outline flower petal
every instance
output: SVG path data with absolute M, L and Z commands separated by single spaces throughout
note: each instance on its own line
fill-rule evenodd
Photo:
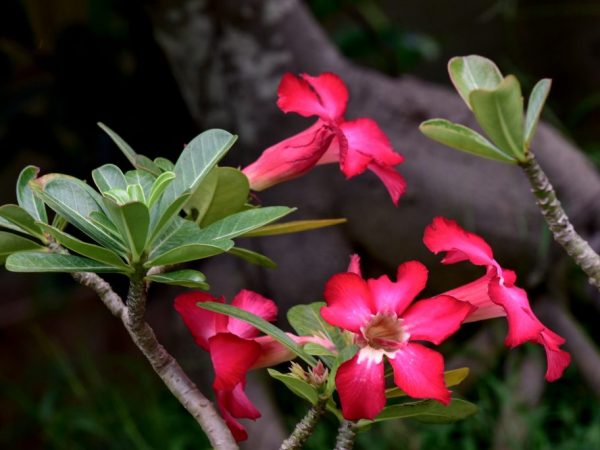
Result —
M 436 254 L 443 251 L 447 252 L 446 256 L 443 258 L 442 263 L 449 264 L 467 260 L 476 265 L 484 265 L 496 267 L 500 274 L 501 270 L 496 261 L 494 260 L 492 251 L 488 244 L 478 235 L 468 232 L 461 228 L 455 221 L 447 219 L 443 217 L 436 217 L 430 225 L 425 230 L 423 241 L 430 251 Z
M 353 273 L 361 277 L 360 256 L 357 254 L 352 254 L 350 258 L 350 262 L 348 267 L 347 272 Z
M 209 347 L 208 340 L 213 336 L 218 333 L 226 331 L 228 321 L 228 317 L 224 315 L 199 308 L 196 304 L 200 302 L 212 302 L 225 303 L 223 298 L 218 299 L 213 297 L 209 294 L 202 292 L 189 292 L 176 297 L 174 305 L 175 309 L 181 316 L 185 324 L 192 334 L 197 344 L 204 349 L 208 351 Z
M 428 270 L 423 264 L 418 261 L 410 261 L 399 265 L 397 272 L 397 281 L 393 282 L 385 275 L 377 279 L 368 279 L 368 285 L 373 295 L 375 310 L 376 313 L 385 312 L 395 312 L 399 317 L 414 299 L 424 288 L 426 284 L 428 274 Z
M 554 381 L 561 377 L 566 367 L 570 364 L 571 358 L 569 353 L 559 348 L 565 341 L 563 338 L 547 328 L 540 333 L 540 338 L 539 343 L 544 346 L 547 358 L 547 370 L 545 376 L 546 380 L 550 382 Z
M 378 176 L 385 186 L 393 202 L 396 207 L 400 198 L 405 192 L 407 185 L 406 181 L 402 175 L 394 168 L 388 166 L 384 166 L 376 163 L 372 163 L 367 167 L 377 176 Z
M 438 345 L 458 330 L 465 319 L 471 312 L 475 310 L 475 307 L 466 302 L 462 302 L 446 295 L 441 295 L 431 299 L 421 300 L 413 304 L 402 316 L 404 326 L 406 330 L 410 335 L 410 340 L 425 340 Z
M 450 402 L 450 392 L 445 385 L 444 378 L 444 362 L 441 354 L 419 344 L 410 343 L 396 351 L 393 359 L 389 359 L 394 371 L 394 383 L 410 396 L 416 398 L 429 398 L 434 399 L 446 405 Z
M 246 430 L 235 418 L 245 418 L 255 420 L 261 416 L 260 412 L 255 408 L 246 395 L 243 389 L 244 383 L 240 383 L 232 390 L 227 391 L 219 390 L 215 390 L 217 402 L 222 415 L 227 425 L 237 442 L 245 440 L 248 438 Z
M 260 336 L 253 341 L 260 345 L 260 355 L 253 364 L 251 368 L 254 369 L 259 368 L 270 367 L 295 358 L 296 356 L 290 349 L 269 336 Z M 290 337 L 296 341 L 297 336 L 295 336 L 290 333 L 286 333 Z
M 217 390 L 230 390 L 243 381 L 247 372 L 259 357 L 261 346 L 252 340 L 243 339 L 230 333 L 219 333 L 209 339 L 209 350 L 215 373 L 215 380 L 212 387 Z
M 327 305 L 320 310 L 323 318 L 332 325 L 337 326 L 356 333 L 360 333 L 360 328 L 366 324 L 374 312 L 371 294 L 366 282 L 359 276 L 353 273 L 343 273 L 337 274 L 330 278 L 326 284 L 324 295 Z
M 277 317 L 277 306 L 272 300 L 268 299 L 257 293 L 249 290 L 242 290 L 233 298 L 232 305 L 243 310 L 251 313 L 267 321 L 274 321 Z M 249 338 L 257 336 L 260 333 L 258 329 L 244 321 L 233 318 L 229 318 L 228 330 L 232 333 L 243 338 Z
M 314 167 L 330 145 L 336 133 L 332 128 L 321 121 L 317 121 L 314 125 L 303 131 L 266 149 L 257 160 L 242 170 L 248 179 L 252 190 L 257 191 L 263 190 L 278 183 L 296 178 L 306 173 Z
M 299 77 L 287 72 L 281 80 L 278 90 L 278 99 L 277 104 L 281 110 L 287 113 L 294 112 L 306 117 L 315 115 L 323 119 L 338 120 L 343 116 L 349 96 L 347 88 L 342 80 L 336 75 L 332 73 L 324 73 L 316 77 L 304 74 Z
M 495 270 L 491 270 L 482 277 L 476 280 L 446 292 L 443 294 L 468 303 L 476 307 L 468 316 L 465 320 L 464 323 L 506 316 L 506 311 L 499 305 L 493 302 L 489 295 L 489 285 L 491 281 L 496 275 Z
M 360 353 L 365 351 L 368 347 L 361 351 L 350 360 L 342 364 L 339 368 L 336 375 L 336 385 L 340 398 L 343 416 L 348 420 L 372 419 L 379 414 L 384 407 L 386 402 L 385 393 L 384 364 L 381 358 L 375 359 L 368 357 L 360 358 Z

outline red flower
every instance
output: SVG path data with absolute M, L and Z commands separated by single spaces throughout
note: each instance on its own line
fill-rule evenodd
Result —
M 217 299 L 206 293 L 200 292 L 191 292 L 178 296 L 175 300 L 175 308 L 192 334 L 197 344 L 210 353 L 215 372 L 214 388 L 219 408 L 229 428 L 237 441 L 248 439 L 244 428 L 236 419 L 242 418 L 257 419 L 261 414 L 253 405 L 244 392 L 246 373 L 250 369 L 272 365 L 291 359 L 295 356 L 267 336 L 257 337 L 259 333 L 257 329 L 243 321 L 196 307 L 197 302 L 224 302 L 223 298 Z M 276 320 L 277 308 L 274 302 L 248 290 L 242 290 L 233 298 L 232 305 L 270 321 Z
M 396 205 L 406 186 L 405 179 L 393 168 L 403 161 L 403 157 L 395 152 L 387 136 L 372 119 L 364 118 L 349 121 L 344 119 L 348 96 L 347 88 L 341 79 L 333 73 L 325 73 L 315 77 L 304 74 L 297 76 L 287 72 L 282 79 L 278 89 L 278 107 L 286 113 L 294 112 L 305 117 L 318 116 L 318 121 L 306 130 L 266 149 L 257 161 L 246 167 L 243 171 L 249 179 L 251 188 L 257 191 L 265 189 L 280 182 L 301 176 L 319 164 L 338 162 L 343 173 L 350 178 L 362 173 L 367 169 L 372 171 L 382 180 Z
M 479 320 L 507 315 L 508 325 L 508 333 L 505 342 L 511 348 L 529 341 L 543 345 L 546 352 L 548 364 L 546 375 L 547 381 L 553 381 L 561 377 L 564 370 L 570 363 L 570 355 L 559 347 L 566 341 L 541 323 L 532 311 L 525 291 L 515 285 L 516 279 L 514 272 L 502 268 L 494 258 L 491 248 L 481 237 L 463 230 L 456 222 L 438 216 L 425 230 L 424 243 L 433 253 L 447 252 L 441 263 L 450 264 L 467 260 L 476 265 L 485 266 L 488 270 L 483 277 L 469 284 L 445 293 L 473 304 L 478 308 L 467 321 Z
M 354 255 L 348 272 L 335 275 L 326 283 L 325 294 L 326 306 L 321 309 L 322 316 L 329 323 L 354 333 L 354 341 L 360 348 L 355 357 L 340 366 L 336 376 L 336 385 L 340 398 L 344 417 L 349 420 L 372 419 L 384 408 L 386 402 L 383 357 L 385 356 L 393 367 L 395 384 L 412 397 L 435 399 L 447 405 L 450 400 L 450 392 L 444 384 L 444 364 L 442 355 L 414 341 L 427 341 L 438 344 L 457 331 L 461 323 L 474 308 L 467 303 L 445 296 L 419 301 L 411 305 L 414 299 L 425 286 L 427 278 L 427 269 L 418 261 L 411 261 L 398 266 L 397 281 L 393 282 L 385 275 L 377 279 L 364 280 L 359 274 L 358 258 Z

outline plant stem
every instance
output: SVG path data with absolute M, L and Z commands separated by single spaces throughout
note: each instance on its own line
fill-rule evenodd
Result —
M 338 433 L 334 450 L 352 450 L 357 434 L 358 428 L 355 422 L 344 420 L 338 429 Z
M 214 448 L 220 450 L 237 450 L 238 447 L 231 433 L 211 402 L 203 395 L 177 362 L 158 341 L 151 327 L 145 322 L 144 317 L 146 302 L 146 290 L 143 275 L 138 274 L 131 279 L 126 305 L 105 280 L 93 273 L 74 273 L 73 278 L 81 284 L 94 290 L 111 312 L 122 321 L 134 342 L 139 348 L 168 388 L 184 407 L 196 420 L 205 432 Z
M 302 420 L 298 423 L 293 431 L 288 438 L 284 441 L 280 447 L 280 450 L 293 450 L 300 449 L 304 443 L 312 434 L 319 420 L 324 413 L 327 401 L 327 399 L 320 399 L 317 403 L 310 408 Z
M 563 209 L 548 178 L 539 165 L 532 153 L 529 153 L 525 161 L 521 162 L 520 165 L 529 179 L 537 203 L 556 241 L 564 248 L 567 253 L 586 274 L 591 284 L 600 290 L 600 257 L 582 237 L 576 232 L 567 215 Z

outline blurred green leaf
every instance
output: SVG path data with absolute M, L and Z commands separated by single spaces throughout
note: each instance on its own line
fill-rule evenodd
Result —
M 429 138 L 444 145 L 479 156 L 503 162 L 512 163 L 516 163 L 516 160 L 511 156 L 495 146 L 485 138 L 475 131 L 462 125 L 454 123 L 444 119 L 431 119 L 422 123 L 419 128 L 422 133 Z
M 237 247 L 232 247 L 228 252 L 228 253 L 241 258 L 250 263 L 259 265 L 266 268 L 272 269 L 277 267 L 277 264 L 272 260 L 266 256 L 248 249 Z
M 266 369 L 271 377 L 281 382 L 296 395 L 306 400 L 314 405 L 318 402 L 319 396 L 316 389 L 311 385 L 309 383 L 289 374 L 285 374 L 273 369 Z
M 526 148 L 529 148 L 531 142 L 535 134 L 535 131 L 541 115 L 543 108 L 551 87 L 552 81 L 549 79 L 543 79 L 538 81 L 532 90 L 529 98 L 525 120 L 524 138 Z
M 38 243 L 12 233 L 3 231 L 0 231 L 0 264 L 3 264 L 6 260 L 8 256 L 16 252 L 35 250 L 42 250 L 45 248 Z
M 174 168 L 174 164 L 169 160 L 166 158 L 162 157 L 158 157 L 156 158 L 155 158 L 154 162 L 162 171 L 167 172 L 172 172 Z
M 150 275 L 146 276 L 146 279 L 151 281 L 170 285 L 183 286 L 189 288 L 197 288 L 205 290 L 209 290 L 209 286 L 205 281 L 205 277 L 203 273 L 195 270 L 185 269 L 177 271 Z
M 35 220 L 47 223 L 48 219 L 45 207 L 42 201 L 34 195 L 29 185 L 30 181 L 36 178 L 39 172 L 39 168 L 34 166 L 27 166 L 20 172 L 17 182 L 17 187 L 16 192 L 18 204 L 30 214 Z
M 273 224 L 264 226 L 250 232 L 244 233 L 243 237 L 253 237 L 278 235 L 312 230 L 336 225 L 344 223 L 348 220 L 344 218 L 338 218 L 336 219 L 302 220 Z
M 493 61 L 478 55 L 470 55 L 463 57 L 455 57 L 451 59 L 448 64 L 448 71 L 453 84 L 462 98 L 470 109 L 474 109 L 470 97 L 471 93 L 475 90 L 492 90 L 496 89 L 503 79 L 502 75 L 500 71 Z
M 20 252 L 11 254 L 7 259 L 6 264 L 7 270 L 15 272 L 89 272 L 102 273 L 107 272 L 120 273 L 124 270 L 111 265 L 106 265 L 90 259 L 78 256 L 48 253 L 30 252 Z

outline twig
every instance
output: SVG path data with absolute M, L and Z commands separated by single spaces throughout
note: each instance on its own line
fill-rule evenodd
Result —
M 238 447 L 229 430 L 211 402 L 203 395 L 177 362 L 158 341 L 152 329 L 144 320 L 146 293 L 143 276 L 139 276 L 132 278 L 127 298 L 127 307 L 106 281 L 94 273 L 74 273 L 73 278 L 81 284 L 91 288 L 97 293 L 113 315 L 120 318 L 135 343 L 171 392 L 196 420 L 205 432 L 214 448 L 220 450 L 237 450 Z
M 280 450 L 293 450 L 300 449 L 303 444 L 312 434 L 319 420 L 325 411 L 327 399 L 322 399 L 312 406 L 302 420 L 297 425 L 289 437 L 284 441 L 280 447 Z
M 592 248 L 575 230 L 557 198 L 553 187 L 532 153 L 529 153 L 527 159 L 520 164 L 527 176 L 532 187 L 532 191 L 536 199 L 537 204 L 541 211 L 551 231 L 556 242 L 558 242 L 587 275 L 590 283 L 600 290 L 600 257 Z
M 344 420 L 338 429 L 338 433 L 334 450 L 352 450 L 354 445 L 358 429 L 358 428 L 355 422 Z

